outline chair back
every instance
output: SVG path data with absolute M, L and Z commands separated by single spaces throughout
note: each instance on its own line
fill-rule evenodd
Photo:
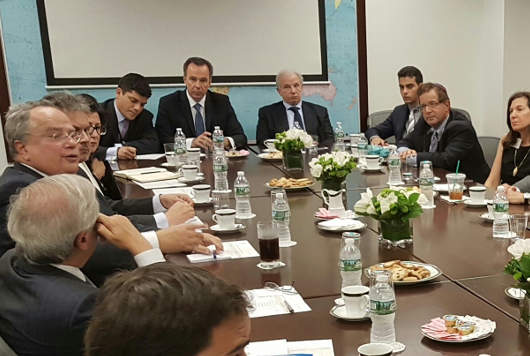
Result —
M 463 115 L 467 119 L 471 122 L 471 117 L 468 111 L 467 111 L 463 109 L 457 108 L 453 108 L 451 109 Z
M 389 117 L 392 112 L 392 110 L 381 110 L 383 111 L 378 111 L 371 114 L 368 117 L 367 123 L 369 128 L 374 127 L 381 123 Z M 389 143 L 395 143 L 395 138 L 396 137 L 392 136 L 384 140 L 388 142 Z
M 491 168 L 497 152 L 497 149 L 500 139 L 501 138 L 489 136 L 479 136 L 478 139 L 479 142 L 483 152 L 484 153 L 484 157 L 486 161 L 490 167 Z

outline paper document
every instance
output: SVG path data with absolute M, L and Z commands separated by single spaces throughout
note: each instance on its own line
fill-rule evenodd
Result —
M 301 296 L 297 293 L 295 289 L 291 287 L 292 292 L 283 292 L 279 290 L 267 288 L 257 289 L 247 291 L 253 307 L 249 312 L 250 318 L 254 318 L 275 315 L 288 314 L 292 311 L 295 312 L 302 312 L 311 311 L 311 309 L 305 302 Z
M 116 176 L 127 178 L 127 177 L 142 174 L 148 174 L 158 172 L 166 172 L 168 171 L 164 168 L 156 167 L 146 167 L 142 168 L 128 169 L 115 171 L 112 173 Z
M 334 356 L 333 344 L 331 339 L 316 340 L 298 341 L 288 342 L 284 339 L 278 339 L 280 340 L 275 340 L 252 342 L 247 345 L 245 349 L 247 356 L 293 356 L 297 355 L 326 356 Z
M 157 153 L 153 154 L 148 154 L 136 155 L 136 159 L 139 160 L 157 160 L 165 156 L 165 154 Z
M 153 167 L 148 167 L 144 168 L 132 169 L 116 171 L 113 173 L 115 176 L 124 178 L 138 182 L 143 183 L 159 181 L 166 180 L 174 180 L 179 178 L 179 174 L 170 172 L 163 168 Z
M 167 188 L 178 187 L 184 187 L 188 186 L 184 183 L 179 182 L 177 179 L 171 179 L 169 180 L 159 181 L 155 182 L 143 183 L 137 183 L 137 186 L 138 185 L 144 189 L 148 190 L 153 189 Z
M 259 254 L 250 243 L 246 240 L 223 242 L 223 253 L 217 255 L 217 260 L 236 259 L 244 258 L 259 257 Z M 189 254 L 186 256 L 190 263 L 210 262 L 215 260 L 213 255 L 195 254 Z
M 281 339 L 277 340 L 273 340 L 256 342 L 252 342 L 248 344 L 245 348 L 245 353 L 249 356 L 258 356 L 281 355 L 285 355 L 288 353 L 287 340 L 285 339 Z
M 189 196 L 189 197 L 193 197 L 193 191 L 191 187 L 179 187 L 177 188 L 175 187 L 173 188 L 153 189 L 153 193 L 156 195 L 169 194 L 185 194 Z

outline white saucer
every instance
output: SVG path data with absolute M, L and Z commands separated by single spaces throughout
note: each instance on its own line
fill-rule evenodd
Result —
M 209 205 L 213 203 L 213 198 L 211 197 L 210 196 L 208 201 L 204 201 L 198 202 L 194 199 L 192 199 L 195 205 Z
M 346 308 L 345 306 L 341 306 L 335 305 L 330 311 L 329 313 L 334 317 L 340 319 L 350 321 L 362 321 L 370 319 L 368 312 L 365 316 L 359 317 L 350 317 L 346 315 Z
M 492 217 L 491 218 L 487 212 L 482 214 L 481 213 L 480 217 L 485 220 L 492 222 L 493 222 L 494 219 Z
M 401 181 L 400 182 L 392 183 L 392 184 L 389 182 L 386 183 L 387 185 L 392 186 L 396 186 L 405 185 L 405 182 Z
M 257 216 L 255 215 L 257 214 L 252 213 L 252 214 L 246 217 L 241 217 L 236 214 L 235 218 L 241 220 L 251 219 Z
M 284 267 L 286 266 L 284 262 L 278 261 L 278 265 L 273 267 L 264 267 L 263 263 L 261 262 L 256 265 L 259 268 L 265 270 L 270 270 L 278 268 Z
M 341 297 L 334 300 L 335 305 L 340 306 L 344 306 L 344 299 Z
M 186 179 L 183 177 L 178 178 L 178 181 L 182 183 L 192 183 L 199 182 L 205 179 L 204 176 L 199 176 L 199 175 L 192 179 L 190 180 Z
M 216 225 L 210 226 L 210 228 L 209 229 L 215 232 L 220 233 L 233 233 L 238 232 L 246 228 L 245 227 L 243 224 L 234 224 L 234 226 L 230 228 L 226 229 L 227 228 L 221 228 L 217 223 Z
M 271 150 L 267 148 L 264 149 L 260 152 L 269 153 L 278 152 L 278 151 L 277 149 Z
M 282 248 L 287 247 L 291 247 L 297 245 L 297 242 L 295 241 L 289 240 L 291 241 L 286 241 L 284 242 L 280 241 L 279 243 L 279 247 Z
M 383 172 L 384 167 L 381 166 L 373 168 L 369 168 L 365 166 L 358 166 L 359 169 L 364 171 L 371 172 L 376 172 L 378 171 Z
M 317 224 L 317 228 L 328 231 L 337 232 L 351 231 L 360 230 L 366 227 L 366 224 L 360 221 L 352 219 L 334 219 L 330 220 L 322 221 Z M 342 225 L 340 220 L 344 220 L 344 223 Z
M 526 291 L 522 289 L 514 287 L 509 287 L 505 289 L 505 294 L 511 298 L 518 300 L 523 300 L 526 293 Z
M 161 166 L 164 167 L 170 167 L 177 168 L 177 166 L 173 165 L 171 165 L 167 162 L 161 163 Z
M 477 202 L 470 199 L 466 199 L 465 201 L 464 199 L 464 204 L 468 206 L 469 207 L 482 207 L 487 206 L 487 200 L 479 201 Z

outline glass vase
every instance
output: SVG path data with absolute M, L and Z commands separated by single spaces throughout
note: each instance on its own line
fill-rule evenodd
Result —
M 386 245 L 395 247 L 396 246 L 404 247 L 409 244 L 412 244 L 413 234 L 413 228 L 412 221 L 408 218 L 405 222 L 400 219 L 395 219 L 393 220 L 380 220 L 380 242 Z
M 285 170 L 290 171 L 300 171 L 304 169 L 304 160 L 302 152 L 300 151 L 291 152 L 283 151 L 283 165 Z
M 530 325 L 529 321 L 530 311 L 530 298 L 528 295 L 530 291 L 527 291 L 527 292 L 524 298 L 519 301 L 520 315 L 520 325 L 525 328 L 526 331 L 530 333 Z

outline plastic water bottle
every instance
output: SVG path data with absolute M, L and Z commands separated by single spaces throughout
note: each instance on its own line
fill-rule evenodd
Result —
M 177 128 L 176 131 L 174 138 L 175 148 L 176 160 L 180 165 L 185 164 L 186 164 L 186 137 L 183 132 L 181 128 Z
M 214 186 L 215 188 L 212 192 L 212 196 L 214 204 L 214 208 L 217 209 L 221 208 L 228 207 L 229 203 L 228 199 L 230 192 L 228 184 L 227 175 L 228 166 L 224 151 L 216 151 L 213 160 L 214 182 Z
M 341 288 L 348 286 L 357 285 L 361 285 L 362 268 L 361 255 L 358 245 L 360 238 L 356 238 L 346 237 L 344 240 L 344 247 L 341 249 L 339 257 L 339 269 L 342 280 Z M 343 239 L 345 235 L 350 233 L 343 233 Z
M 508 202 L 504 186 L 497 186 L 497 190 L 494 201 L 494 211 L 493 234 L 493 238 L 508 238 L 510 237 L 508 217 L 509 202 Z
M 387 182 L 391 185 L 397 185 L 401 183 L 401 161 L 398 153 L 396 149 L 393 149 L 390 154 L 388 159 L 389 177 L 389 182 Z
M 433 191 L 434 177 L 432 169 L 432 161 L 422 161 L 420 165 L 421 167 L 419 179 L 419 183 L 420 189 L 422 194 L 424 194 L 428 201 L 425 207 L 433 207 L 434 205 Z
M 288 204 L 285 200 L 283 193 L 276 193 L 276 198 L 274 202 L 272 213 L 272 219 L 275 226 L 278 232 L 279 242 L 280 246 L 288 246 L 291 242 L 290 227 L 289 229 L 290 212 Z
M 241 219 L 249 218 L 252 214 L 250 200 L 250 186 L 248 180 L 247 180 L 243 171 L 238 171 L 237 176 L 234 183 L 234 188 L 236 204 L 236 218 Z
M 224 136 L 223 132 L 220 128 L 220 126 L 216 126 L 215 125 L 214 130 L 212 137 L 213 142 L 215 151 L 224 151 Z
M 359 165 L 364 166 L 362 165 L 366 166 L 366 162 L 365 157 L 368 153 L 368 143 L 367 139 L 363 136 L 359 137 L 357 145 L 359 158 L 358 157 L 358 161 Z
M 395 326 L 394 324 L 396 308 L 396 299 L 390 272 L 386 271 L 375 271 L 371 277 L 370 282 L 370 290 L 369 294 L 370 300 L 370 315 L 372 322 L 370 337 L 370 343 L 385 343 L 389 344 L 395 342 Z
M 337 151 L 345 151 L 345 145 L 344 141 L 345 135 L 344 129 L 342 127 L 342 122 L 337 122 L 337 126 L 335 129 L 335 143 L 334 150 Z

